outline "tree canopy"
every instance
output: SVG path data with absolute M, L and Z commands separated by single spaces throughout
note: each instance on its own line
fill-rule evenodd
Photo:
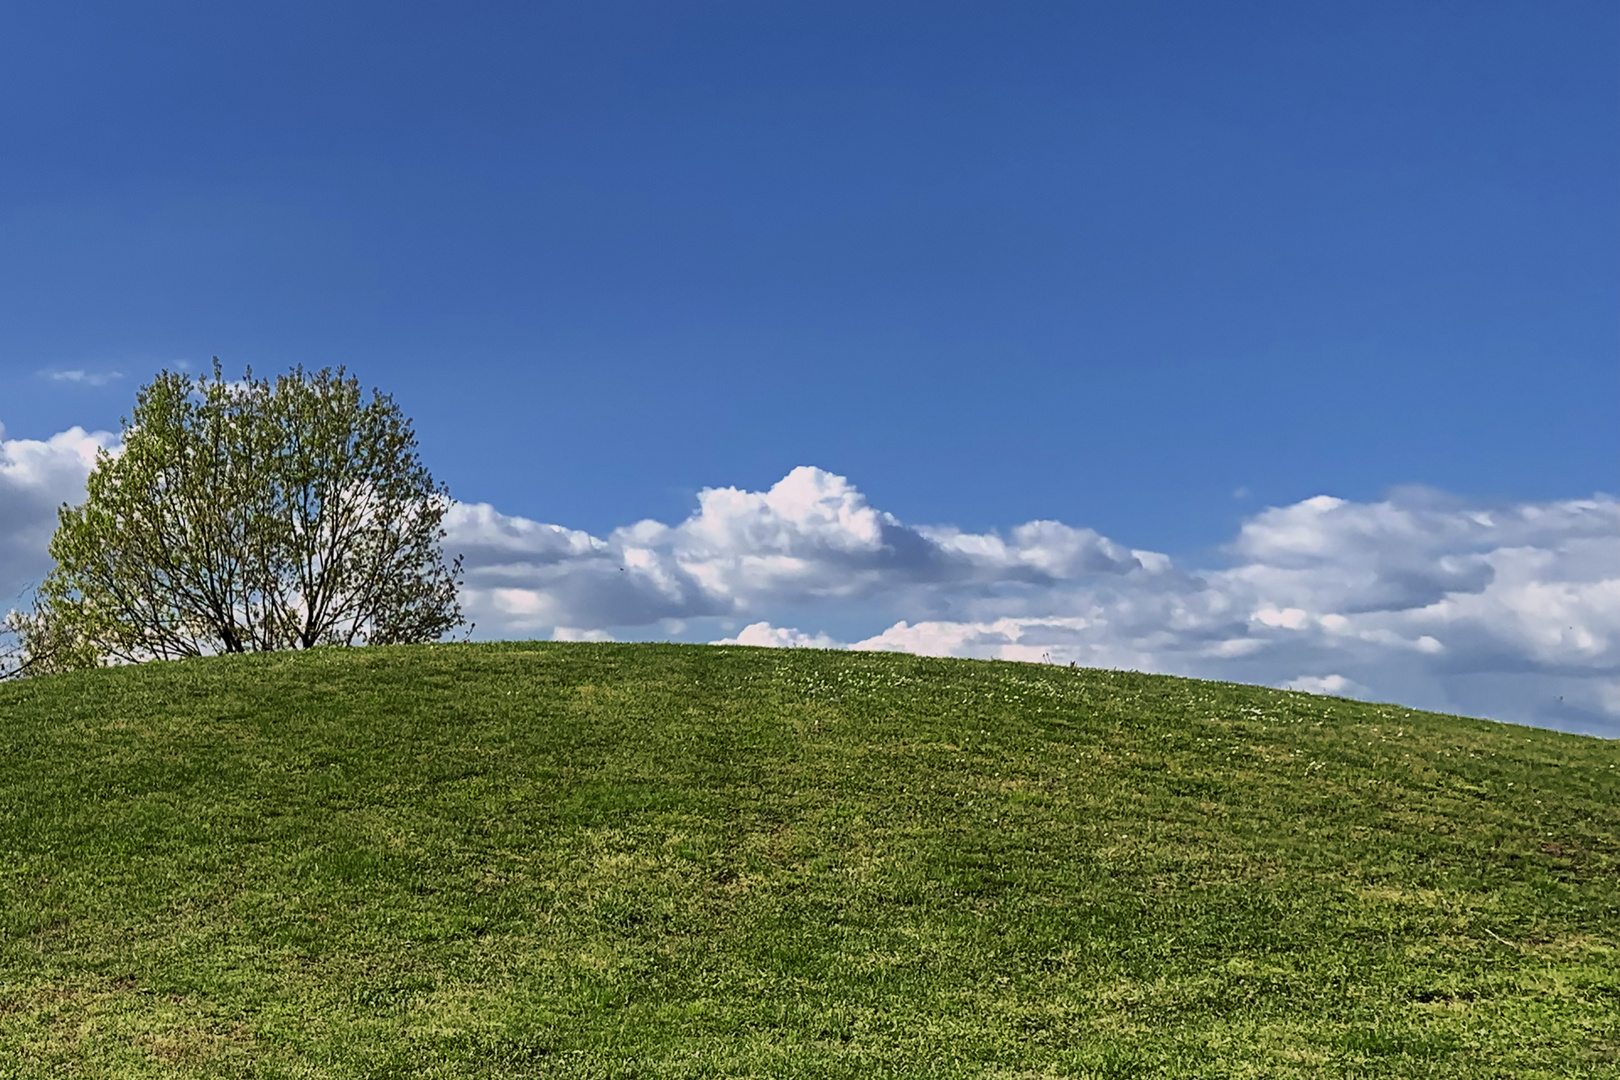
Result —
M 122 447 L 99 454 L 82 506 L 63 506 L 49 550 L 57 565 L 41 584 L 32 624 L 33 641 L 51 644 L 64 665 L 329 646 L 434 641 L 463 622 L 457 597 L 461 559 L 445 563 L 442 520 L 451 498 L 421 464 L 411 424 L 389 397 L 373 390 L 369 401 L 342 368 L 307 373 L 300 367 L 272 382 L 252 376 L 227 382 L 216 358 L 212 378 L 165 371 L 139 391 L 132 417 L 123 422 Z

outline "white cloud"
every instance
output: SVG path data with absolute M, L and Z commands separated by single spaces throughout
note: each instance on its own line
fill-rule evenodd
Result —
M 1351 697 L 1365 696 L 1365 688 L 1340 674 L 1330 674 L 1325 676 L 1302 676 L 1281 684 L 1281 688 L 1316 694 Z
M 1509 505 L 1478 505 L 1416 487 L 1364 504 L 1323 496 L 1255 512 L 1241 527 L 1219 567 L 1182 566 L 1161 553 L 1130 549 L 1088 529 L 1042 520 L 995 533 L 907 524 L 871 505 L 847 478 L 801 466 L 765 492 L 718 487 L 701 492 L 691 516 L 673 525 L 645 519 L 602 536 L 501 513 L 486 504 L 456 504 L 446 518 L 449 551 L 465 554 L 464 605 L 482 637 L 539 636 L 567 641 L 712 636 L 743 623 L 728 644 L 869 649 L 1102 666 L 1249 682 L 1620 735 L 1620 502 L 1611 496 Z M 42 442 L 0 439 L 0 584 L 14 593 L 49 567 L 44 553 L 58 502 L 79 500 L 96 448 L 111 445 L 113 436 L 74 429 Z
M 486 504 L 458 505 L 447 518 L 451 548 L 466 555 L 469 610 L 480 610 L 479 621 L 521 633 L 553 626 L 644 626 L 659 620 L 764 614 L 790 603 L 853 602 L 896 593 L 944 589 L 980 591 L 1006 585 L 1044 586 L 1081 576 L 1151 574 L 1168 565 L 1161 555 L 1131 552 L 1091 531 L 1051 522 L 1031 522 L 1005 536 L 946 528 L 911 528 L 872 507 L 846 479 L 813 467 L 796 468 L 765 493 L 718 487 L 700 492 L 696 512 L 676 526 L 645 520 L 600 537 L 504 515 Z
M 97 450 L 112 447 L 116 437 L 107 432 L 87 432 L 77 427 L 51 436 L 48 440 L 6 439 L 0 424 L 0 614 L 17 603 L 22 592 L 38 582 L 51 567 L 47 546 L 56 526 L 56 509 L 64 502 L 75 503 L 83 501 L 85 481 L 94 464 Z
M 56 370 L 40 371 L 41 376 L 52 381 L 72 383 L 94 387 L 102 387 L 123 378 L 123 374 L 117 371 L 99 372 L 88 372 L 82 369 Z
M 840 644 L 826 634 L 809 635 L 793 630 L 773 627 L 767 622 L 756 622 L 744 627 L 735 637 L 718 640 L 714 644 L 783 648 L 840 648 Z
M 610 642 L 616 640 L 608 632 L 596 629 L 580 629 L 568 627 L 556 627 L 551 636 L 551 640 L 563 642 Z

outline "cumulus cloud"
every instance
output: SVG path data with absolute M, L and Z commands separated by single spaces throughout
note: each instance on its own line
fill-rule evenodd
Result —
M 713 644 L 784 648 L 841 648 L 841 644 L 826 634 L 811 635 L 790 629 L 772 627 L 768 622 L 756 622 L 745 627 L 734 637 L 719 640 Z
M 112 447 L 116 437 L 108 432 L 89 432 L 77 427 L 51 436 L 48 440 L 7 439 L 0 424 L 0 613 L 16 603 L 21 593 L 38 582 L 51 567 L 47 548 L 56 524 L 56 510 L 61 503 L 83 502 L 85 481 L 94 464 L 97 451 Z
M 859 601 L 900 591 L 955 590 L 964 595 L 1005 586 L 1047 586 L 1079 576 L 1149 574 L 1162 567 L 1162 556 L 1129 551 L 1091 531 L 1052 522 L 1031 522 L 1003 536 L 944 528 L 913 528 L 872 507 L 847 479 L 813 467 L 799 467 L 764 493 L 717 487 L 700 492 L 696 512 L 676 526 L 647 520 L 615 530 L 605 538 L 505 515 L 486 504 L 458 504 L 447 518 L 451 546 L 467 557 L 467 605 L 495 624 L 521 633 L 558 626 L 637 627 L 661 620 L 763 615 L 789 604 Z
M 555 641 L 568 642 L 610 642 L 615 640 L 611 634 L 605 631 L 597 629 L 582 629 L 567 627 L 556 627 L 553 631 L 551 639 Z
M 1282 684 L 1282 688 L 1317 694 L 1356 697 L 1365 695 L 1367 688 L 1337 673 L 1320 677 L 1310 676 L 1303 676 Z

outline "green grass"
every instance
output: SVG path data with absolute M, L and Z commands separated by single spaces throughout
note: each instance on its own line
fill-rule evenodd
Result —
M 150 665 L 0 685 L 0 1076 L 557 1077 L 1620 1077 L 1620 743 L 1261 688 L 1112 672 L 870 654 L 655 645 L 499 644 L 328 651 Z

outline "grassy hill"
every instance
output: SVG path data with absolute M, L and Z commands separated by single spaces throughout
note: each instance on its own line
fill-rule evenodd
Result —
M 1620 1077 L 1620 743 L 1253 687 L 1100 671 L 870 654 L 655 645 L 500 644 L 333 651 L 160 664 L 0 685 L 0 1076 L 1119 1077 Z

